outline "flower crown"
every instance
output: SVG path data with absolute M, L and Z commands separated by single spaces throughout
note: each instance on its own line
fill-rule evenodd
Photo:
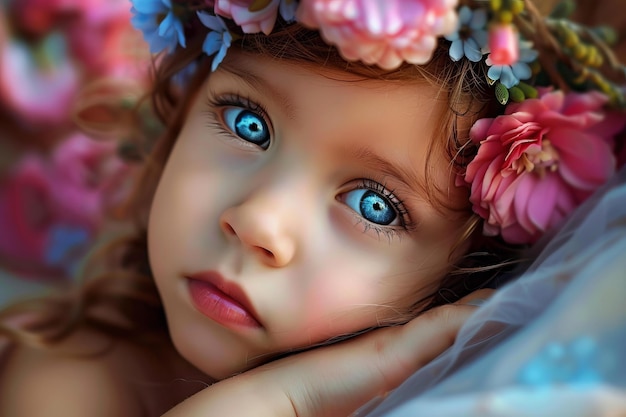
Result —
M 270 34 L 279 16 L 287 23 L 297 22 L 309 28 L 318 30 L 325 41 L 335 46 L 343 58 L 392 70 L 405 62 L 420 65 L 429 62 L 441 38 L 446 39 L 451 61 L 469 60 L 487 65 L 487 83 L 493 87 L 496 101 L 505 106 L 500 117 L 479 119 L 470 130 L 470 139 L 479 149 L 456 183 L 471 188 L 470 201 L 475 212 L 484 219 L 483 232 L 489 236 L 500 236 L 511 244 L 532 244 L 547 231 L 562 223 L 565 217 L 611 177 L 622 161 L 615 154 L 615 136 L 626 126 L 626 115 L 620 111 L 626 109 L 626 69 L 617 61 L 609 46 L 617 36 L 607 27 L 589 28 L 566 19 L 573 10 L 573 0 L 563 0 L 548 17 L 542 16 L 531 0 L 458 0 L 412 0 L 131 0 L 134 26 L 142 31 L 152 53 L 169 52 L 186 47 L 187 36 L 195 36 L 198 24 L 205 28 L 203 50 L 212 60 L 212 71 L 220 65 L 233 41 L 243 34 L 258 33 Z M 240 32 L 232 32 L 235 25 Z

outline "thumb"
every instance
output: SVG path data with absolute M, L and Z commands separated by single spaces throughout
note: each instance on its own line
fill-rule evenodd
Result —
M 453 344 L 459 330 L 468 317 L 475 311 L 476 307 L 466 304 L 467 300 L 463 299 L 456 303 L 438 307 L 424 313 L 404 325 L 374 330 L 362 336 L 295 356 L 291 359 L 298 362 L 307 357 L 307 363 L 313 364 L 297 374 L 304 379 L 304 384 L 299 384 L 292 380 L 286 390 L 291 392 L 290 397 L 297 416 L 345 416 L 357 409 L 372 398 L 395 388 L 417 370 L 432 360 Z M 473 293 L 473 298 L 479 296 Z
M 373 350 L 377 352 L 380 369 L 386 383 L 385 392 L 395 388 L 416 371 L 437 357 L 453 344 L 460 329 L 477 307 L 465 304 L 463 299 L 456 303 L 440 306 L 427 311 L 404 325 L 378 331 L 372 333 Z
M 491 289 L 480 289 L 460 299 L 454 303 L 439 306 L 429 310 L 404 325 L 390 329 L 382 329 L 396 332 L 396 335 L 387 335 L 376 343 L 384 344 L 379 349 L 382 354 L 381 358 L 392 372 L 397 369 L 400 382 L 416 370 L 436 357 L 453 344 L 461 327 L 480 305 L 495 292 Z M 407 369 L 403 376 L 401 369 Z

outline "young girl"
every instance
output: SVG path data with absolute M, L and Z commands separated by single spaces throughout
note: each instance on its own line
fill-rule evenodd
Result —
M 134 0 L 134 24 L 144 32 L 153 52 L 165 51 L 156 62 L 153 100 L 167 128 L 148 156 L 129 211 L 136 217 L 136 233 L 112 247 L 103 273 L 72 293 L 17 306 L 4 313 L 2 330 L 12 341 L 0 383 L 0 414 L 11 416 L 134 416 L 138 415 L 347 416 L 372 398 L 390 390 L 451 344 L 459 327 L 487 292 L 486 288 L 520 257 L 519 251 L 558 227 L 570 212 L 616 171 L 614 135 L 623 127 L 623 119 L 608 111 L 608 104 L 623 104 L 623 94 L 596 58 L 588 58 L 592 76 L 588 80 L 550 32 L 577 33 L 565 23 L 555 29 L 542 22 L 532 2 L 465 2 L 458 7 L 448 1 L 196 1 Z M 558 52 L 578 79 L 566 80 L 550 65 Z M 579 40 L 607 61 L 611 56 L 591 42 L 603 43 L 597 36 Z M 579 80 L 577 93 L 567 83 Z

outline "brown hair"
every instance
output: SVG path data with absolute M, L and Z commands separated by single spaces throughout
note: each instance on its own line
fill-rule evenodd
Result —
M 163 168 L 184 122 L 195 93 L 210 74 L 211 61 L 201 50 L 204 35 L 200 34 L 188 40 L 188 46 L 160 59 L 154 67 L 153 90 L 150 95 L 155 112 L 166 128 L 143 160 L 143 168 L 132 197 L 125 207 L 125 212 L 134 219 L 135 228 L 132 234 L 108 245 L 95 260 L 99 273 L 71 293 L 17 305 L 0 314 L 0 323 L 6 322 L 5 318 L 20 313 L 37 311 L 37 317 L 26 331 L 0 324 L 0 332 L 24 341 L 45 343 L 60 339 L 80 325 L 92 326 L 113 334 L 123 334 L 131 337 L 166 336 L 164 315 L 150 270 L 147 252 L 147 224 L 149 208 Z M 464 60 L 455 64 L 447 55 L 447 48 L 438 47 L 430 64 L 422 66 L 405 64 L 395 70 L 387 71 L 375 67 L 345 61 L 335 48 L 326 44 L 317 32 L 308 30 L 297 24 L 288 25 L 280 22 L 270 36 L 245 35 L 233 45 L 247 53 L 264 55 L 305 65 L 322 66 L 352 73 L 367 79 L 380 79 L 392 82 L 420 79 L 440 86 L 440 94 L 447 96 L 450 110 L 440 122 L 442 137 L 432 140 L 429 154 L 445 152 L 450 162 L 450 176 L 462 171 L 476 151 L 467 138 L 469 126 L 477 119 L 494 113 L 492 94 L 486 86 L 484 66 Z M 454 191 L 466 193 L 463 205 L 452 206 L 448 198 L 449 190 L 430 187 L 427 194 L 440 207 L 454 210 L 466 222 L 457 246 L 469 247 L 466 254 L 451 260 L 451 271 L 427 299 L 417 300 L 418 311 L 455 300 L 476 289 L 486 286 L 503 268 L 512 255 L 510 248 L 502 246 L 495 240 L 482 238 L 479 231 L 480 221 L 471 211 L 468 191 L 459 189 Z M 183 89 L 177 81 L 177 74 L 192 64 L 198 66 Z M 426 164 L 425 173 L 427 180 L 431 167 Z M 113 316 L 102 311 L 117 312 Z

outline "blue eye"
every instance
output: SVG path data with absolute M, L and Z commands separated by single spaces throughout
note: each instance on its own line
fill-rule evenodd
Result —
M 345 203 L 357 213 L 370 222 L 381 225 L 389 225 L 397 218 L 398 214 L 392 203 L 387 198 L 372 190 L 368 189 L 356 189 L 345 193 Z
M 249 110 L 236 107 L 232 107 L 224 110 L 223 116 L 226 124 L 234 133 L 242 139 L 258 146 L 265 150 L 269 147 L 271 137 L 269 129 L 263 117 Z

